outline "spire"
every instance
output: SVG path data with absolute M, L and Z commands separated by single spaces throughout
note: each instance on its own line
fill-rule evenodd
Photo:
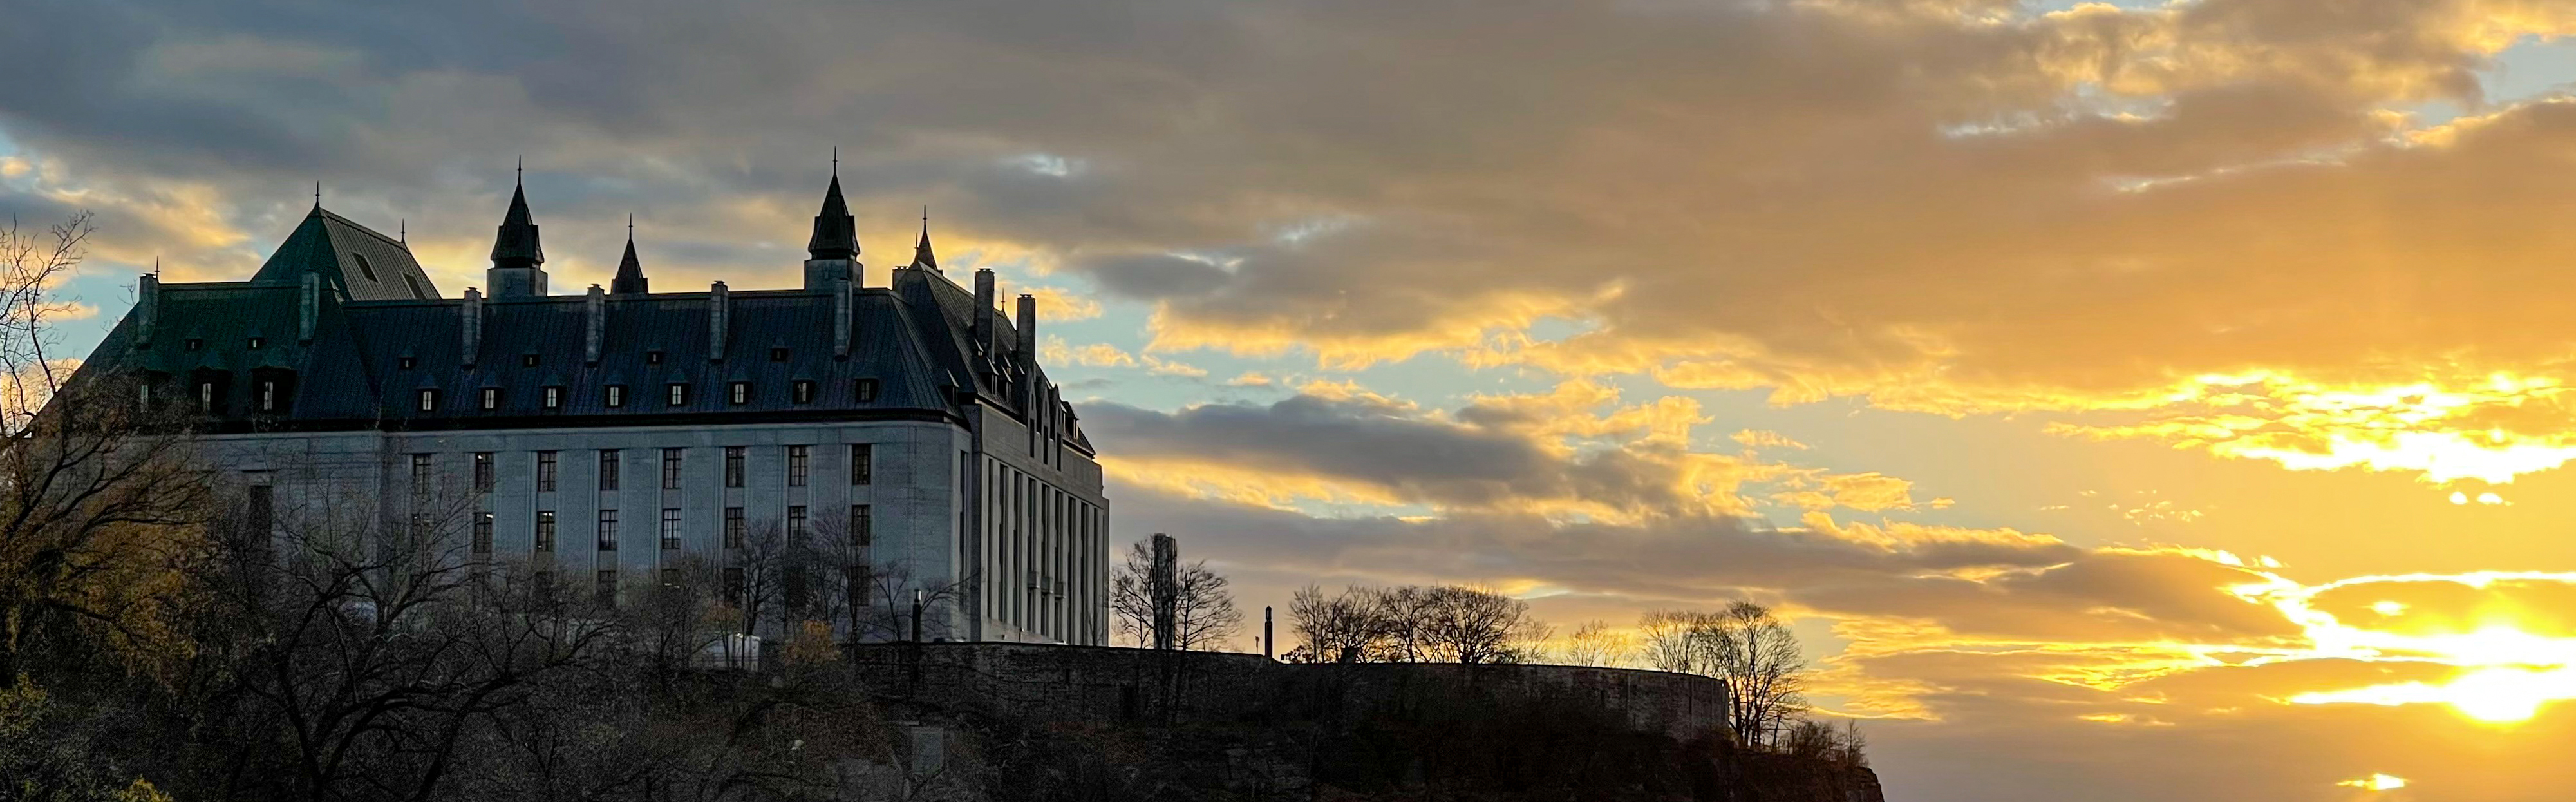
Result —
M 314 209 L 319 210 L 321 207 L 322 183 L 317 179 L 314 192 Z
M 514 194 L 499 230 L 491 258 L 497 266 L 526 267 L 544 263 L 544 256 L 540 245 L 538 226 L 533 222 L 522 185 L 514 190 Z
M 912 266 L 916 268 L 923 268 L 939 271 L 929 234 L 927 206 L 924 205 L 922 215 L 922 225 Z
M 808 247 L 812 259 L 852 259 L 861 250 L 855 233 L 854 219 L 848 211 L 837 176 L 837 150 L 835 148 L 832 177 L 819 213 L 816 217 Z
M 628 237 L 624 252 L 609 291 L 616 295 L 640 295 L 649 293 L 648 279 L 644 276 L 636 252 L 633 235 L 633 224 L 631 214 L 628 224 Z

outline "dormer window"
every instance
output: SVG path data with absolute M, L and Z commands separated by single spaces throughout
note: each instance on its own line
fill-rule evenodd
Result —
M 398 368 L 404 370 L 416 369 L 418 361 L 417 357 L 411 356 L 403 356 L 398 358 Z
M 615 384 L 604 387 L 604 406 L 611 408 L 622 408 L 625 402 L 626 386 Z
M 793 403 L 800 404 L 806 404 L 812 402 L 815 394 L 815 382 L 811 380 L 795 380 L 791 386 L 791 394 Z
M 258 350 L 264 347 L 265 341 L 262 337 L 255 336 L 247 338 L 246 347 L 251 350 Z
M 874 402 L 878 396 L 879 384 L 877 379 L 869 378 L 856 379 L 854 390 L 855 399 L 859 402 Z
M 647 365 L 658 365 L 663 363 L 663 352 L 659 350 L 649 350 L 646 354 Z
M 788 361 L 789 353 L 789 349 L 783 348 L 772 348 L 770 351 L 770 360 L 774 362 L 783 362 Z
M 749 400 L 751 386 L 749 382 L 732 382 L 729 387 L 729 402 L 734 405 L 745 405 Z
M 416 392 L 416 409 L 421 412 L 431 412 L 436 411 L 438 404 L 438 389 L 421 389 Z
M 539 355 L 534 353 L 523 354 L 522 361 L 523 367 L 535 367 L 539 365 Z
M 542 389 L 542 405 L 545 410 L 559 410 L 562 405 L 562 401 L 565 387 L 557 386 L 547 386 Z
M 202 350 L 204 342 L 201 338 L 189 338 L 184 341 L 184 350 L 193 352 Z
M 378 276 L 372 268 L 370 261 L 362 254 L 352 253 L 353 258 L 363 276 L 371 282 L 379 281 Z
M 685 405 L 688 401 L 688 385 L 684 383 L 668 383 L 666 387 L 667 405 L 675 407 Z
M 502 397 L 502 389 L 495 387 L 481 388 L 480 397 L 480 408 L 485 411 L 494 411 L 499 408 Z

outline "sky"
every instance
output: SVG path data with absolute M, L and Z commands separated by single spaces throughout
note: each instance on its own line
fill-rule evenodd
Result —
M 157 261 L 171 281 L 246 278 L 314 202 L 407 239 L 448 295 L 477 284 L 520 157 L 556 287 L 606 282 L 632 220 L 654 286 L 791 287 L 835 147 L 874 285 L 905 260 L 924 205 L 948 271 L 993 267 L 1007 292 L 1039 295 L 1046 360 L 1102 454 L 1120 538 L 1167 532 L 1227 576 L 1253 617 L 1303 584 L 1475 583 L 1519 596 L 1559 629 L 1752 598 L 1791 616 L 1816 660 L 1819 709 L 1861 719 L 1892 800 L 2558 800 L 2576 783 L 2576 579 L 2576 137 L 2576 3 L 2535 0 L 2225 0 L 2120 4 L 1970 0 L 1262 0 L 407 3 L 12 1 L 0 13 L 0 208 L 31 227 L 91 209 L 101 229 L 60 346 L 82 354 L 130 304 L 135 277 Z

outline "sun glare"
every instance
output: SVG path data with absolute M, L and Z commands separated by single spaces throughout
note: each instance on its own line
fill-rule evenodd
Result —
M 2406 603 L 2386 599 L 2367 605 L 2373 615 L 2367 625 L 2348 624 L 2311 603 L 2320 592 L 2367 583 L 2449 583 L 2482 588 L 2499 581 L 2576 583 L 2576 574 L 2508 573 L 2360 577 L 2311 587 L 2275 577 L 2275 582 L 2237 589 L 2246 599 L 2266 601 L 2304 628 L 2311 645 L 2303 654 L 2282 659 L 2334 658 L 2450 666 L 2455 672 L 2447 679 L 2412 681 L 2297 694 L 2287 700 L 2295 704 L 2446 705 L 2469 719 L 2488 724 L 2508 725 L 2530 720 L 2552 702 L 2576 699 L 2576 639 L 2533 633 L 2518 625 L 2511 610 L 2485 610 L 2468 631 L 2393 630 L 2387 627 L 2411 609 Z
M 2337 786 L 2358 788 L 2370 791 L 2384 791 L 2406 788 L 2409 782 L 2404 778 L 2381 773 L 2375 773 L 2367 777 L 2339 782 Z

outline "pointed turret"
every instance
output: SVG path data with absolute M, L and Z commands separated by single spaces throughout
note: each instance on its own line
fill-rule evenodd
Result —
M 514 190 L 513 198 L 501 224 L 491 256 L 492 266 L 487 272 L 487 283 L 494 298 L 546 295 L 546 276 L 541 266 L 544 260 L 538 228 L 526 203 L 523 181 Z
M 641 295 L 649 292 L 647 277 L 643 274 L 636 252 L 631 233 L 616 273 L 611 283 L 610 292 L 616 295 Z
M 924 207 L 921 228 L 912 267 L 919 269 L 927 269 L 939 272 L 928 229 L 927 207 Z
M 855 232 L 855 222 L 847 207 L 837 176 L 837 155 L 835 151 L 832 176 L 819 213 L 815 218 L 808 246 L 809 258 L 804 264 L 806 292 L 831 292 L 842 282 L 861 287 L 863 266 L 854 259 L 861 250 Z

